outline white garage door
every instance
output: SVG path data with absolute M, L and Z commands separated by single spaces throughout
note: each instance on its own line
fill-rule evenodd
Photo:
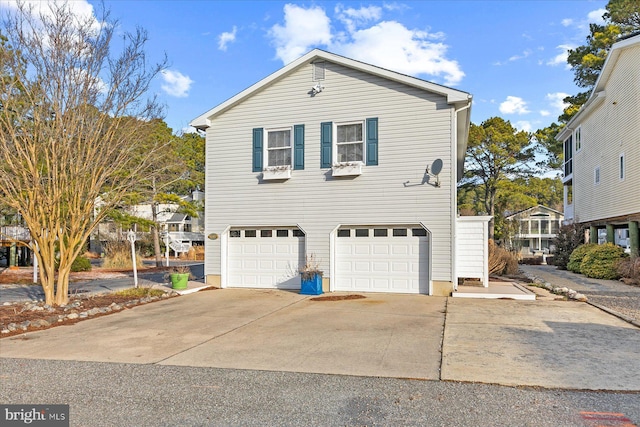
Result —
M 428 293 L 429 271 L 429 244 L 426 230 L 419 226 L 368 226 L 366 227 L 347 227 L 338 229 L 336 239 L 336 272 L 335 289 L 342 291 L 416 293 Z
M 228 268 L 227 286 L 232 287 L 263 288 L 294 289 L 300 289 L 300 276 L 297 269 L 304 264 L 304 234 L 297 228 L 275 228 L 271 229 L 259 228 L 230 229 L 229 235 Z

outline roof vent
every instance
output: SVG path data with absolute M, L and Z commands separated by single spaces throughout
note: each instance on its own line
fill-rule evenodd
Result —
M 313 68 L 313 81 L 317 81 L 324 80 L 325 78 L 325 62 L 316 62 L 312 64 Z

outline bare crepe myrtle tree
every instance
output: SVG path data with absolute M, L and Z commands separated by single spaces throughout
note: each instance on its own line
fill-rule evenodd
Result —
M 143 178 L 148 179 L 158 172 L 151 167 L 163 147 L 164 142 L 144 138 L 150 120 L 161 115 L 161 109 L 156 99 L 146 95 L 151 82 L 165 66 L 166 60 L 150 66 L 145 55 L 146 32 L 141 29 L 116 37 L 117 22 L 110 20 L 108 11 L 101 11 L 101 19 L 74 14 L 72 2 L 26 3 L 18 2 L 15 7 L 4 9 L 1 22 L 0 71 L 0 202 L 20 213 L 31 234 L 31 245 L 40 267 L 39 276 L 47 304 L 64 305 L 67 301 L 69 275 L 72 262 L 82 252 L 87 238 L 109 209 L 113 206 Z

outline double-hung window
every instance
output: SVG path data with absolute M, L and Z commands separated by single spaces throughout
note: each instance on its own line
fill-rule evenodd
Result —
M 361 175 L 364 166 L 378 166 L 378 118 L 368 118 L 363 120 L 343 122 L 321 122 L 321 168 L 332 168 L 332 176 L 346 176 Z
M 267 161 L 266 167 L 291 167 L 292 153 L 291 128 L 284 128 L 282 129 L 265 130 L 267 143 L 265 148 L 266 152 L 266 156 L 265 157 Z
M 363 122 L 356 122 L 354 123 L 340 123 L 336 124 L 336 140 L 335 163 L 360 162 L 364 162 L 364 155 Z

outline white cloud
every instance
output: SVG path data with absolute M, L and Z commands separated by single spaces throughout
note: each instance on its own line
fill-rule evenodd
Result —
M 349 32 L 351 33 L 356 30 L 356 28 L 365 24 L 371 21 L 376 21 L 380 19 L 382 14 L 382 9 L 376 6 L 362 7 L 358 9 L 349 8 L 345 9 L 340 3 L 335 8 L 335 12 L 339 20 L 343 22 Z
M 44 1 L 38 0 L 23 0 L 25 10 L 32 10 L 36 17 L 41 17 L 53 18 L 55 7 L 61 6 L 68 7 L 70 12 L 76 17 L 76 25 L 88 23 L 93 31 L 98 32 L 101 28 L 103 24 L 95 18 L 93 6 L 86 0 L 77 0 L 73 1 L 55 0 Z M 18 0 L 0 0 L 0 7 L 15 11 L 18 7 Z
M 551 113 L 549 111 L 545 110 L 540 110 L 540 112 L 539 112 L 541 116 L 546 117 L 550 115 Z
M 573 23 L 573 19 L 569 18 L 566 18 L 562 20 L 561 23 L 564 27 L 568 27 L 572 25 Z
M 515 61 L 526 58 L 532 53 L 531 50 L 528 49 L 524 51 L 519 55 L 515 55 L 511 56 L 508 60 L 512 62 Z
M 227 49 L 227 45 L 232 42 L 236 39 L 237 28 L 238 27 L 234 26 L 231 32 L 222 32 L 218 38 L 218 46 L 219 50 L 226 51 Z
M 605 23 L 604 19 L 603 18 L 604 13 L 606 13 L 606 9 L 602 8 L 589 12 L 587 16 L 589 22 L 591 23 L 595 23 L 601 25 Z
M 499 111 L 504 114 L 526 114 L 530 112 L 527 108 L 527 104 L 522 98 L 513 96 L 507 96 L 506 100 L 501 103 L 499 107 Z
M 557 46 L 557 49 L 561 49 L 563 51 L 554 57 L 546 62 L 546 64 L 552 66 L 556 66 L 564 64 L 566 69 L 570 69 L 571 67 L 567 62 L 568 54 L 568 50 L 573 48 L 576 46 L 565 44 Z
M 530 132 L 532 128 L 532 124 L 528 121 L 516 121 L 514 124 L 515 128 L 521 131 Z
M 162 73 L 162 78 L 166 84 L 162 84 L 161 87 L 165 92 L 172 96 L 179 97 L 184 97 L 188 96 L 188 92 L 193 82 L 189 77 L 184 75 L 177 71 L 168 70 L 164 70 Z
M 445 57 L 448 46 L 440 42 L 431 41 L 442 37 L 440 33 L 431 34 L 425 31 L 411 30 L 394 21 L 383 21 L 369 28 L 357 31 L 350 35 L 352 40 L 336 47 L 338 51 L 349 57 L 407 74 L 412 75 L 426 74 L 444 78 L 444 83 L 448 85 L 454 85 L 460 82 L 465 75 L 456 60 L 450 60 Z
M 277 24 L 270 29 L 269 34 L 273 40 L 276 48 L 276 56 L 286 64 L 298 58 L 308 51 L 313 46 L 326 46 L 330 44 L 332 38 L 330 26 L 330 21 L 324 10 L 317 6 L 307 9 L 291 4 L 284 5 L 284 17 L 285 21 L 284 26 Z
M 558 92 L 554 93 L 548 93 L 545 98 L 549 101 L 549 105 L 553 110 L 555 114 L 560 115 L 563 111 L 563 110 L 570 105 L 566 103 L 562 100 L 566 97 L 570 95 L 562 92 Z
M 395 21 L 381 21 L 383 9 L 377 6 L 356 9 L 339 6 L 335 9 L 337 19 L 344 27 L 343 31 L 332 30 L 330 18 L 326 14 L 324 10 L 317 6 L 306 9 L 295 5 L 287 4 L 284 8 L 284 25 L 277 24 L 272 27 L 269 33 L 276 48 L 276 56 L 286 64 L 299 57 L 314 47 L 326 46 L 333 52 L 358 60 L 409 75 L 428 75 L 441 78 L 446 85 L 457 85 L 465 75 L 457 61 L 446 58 L 448 46 L 443 43 L 444 34 L 440 32 L 430 32 L 426 30 L 410 29 Z

